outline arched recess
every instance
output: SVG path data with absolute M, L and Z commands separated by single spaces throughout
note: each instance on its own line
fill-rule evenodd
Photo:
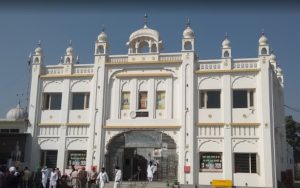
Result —
M 99 45 L 98 47 L 97 45 L 97 54 L 103 54 L 104 53 L 104 49 L 103 45 Z
M 151 47 L 151 52 L 153 53 L 157 52 L 157 45 L 156 44 L 152 44 Z
M 234 140 L 233 145 L 233 152 L 240 153 L 249 153 L 253 152 L 254 153 L 258 152 L 258 149 L 257 140 Z
M 266 48 L 262 48 L 261 50 L 261 54 L 264 55 L 268 54 L 267 53 L 267 49 Z
M 201 142 L 200 141 L 199 148 L 199 152 L 212 152 L 212 151 L 216 152 L 220 151 L 221 153 L 223 146 L 222 148 L 222 143 L 220 141 L 216 140 L 205 140 Z
M 105 156 L 106 160 L 105 162 L 108 173 L 111 179 L 113 176 L 115 166 L 119 166 L 124 173 L 123 180 L 126 181 L 131 179 L 135 181 L 140 180 L 147 180 L 147 164 L 150 160 L 153 161 L 158 162 L 157 168 L 157 172 L 154 176 L 154 180 L 164 181 L 168 178 L 174 179 L 177 175 L 178 156 L 176 152 L 176 144 L 172 137 L 164 133 L 159 131 L 149 130 L 134 130 L 130 131 L 119 132 L 115 135 L 110 137 L 110 139 L 106 141 L 105 147 L 107 152 Z M 140 171 L 137 171 L 139 167 Z
M 240 88 L 239 84 L 240 86 L 241 84 L 241 86 L 243 89 L 245 85 L 250 86 L 256 83 L 253 82 L 254 76 L 250 75 L 244 75 L 242 76 L 238 76 L 233 78 L 232 83 L 232 88 Z M 243 82 L 248 82 L 246 83 L 241 83 Z M 253 88 L 255 88 L 254 85 Z M 251 86 L 250 88 L 252 88 Z M 239 83 L 240 81 L 240 84 Z
M 57 91 L 58 87 L 60 87 L 62 85 L 62 81 L 52 80 L 50 81 L 45 81 L 43 84 L 43 92 L 56 91 Z
M 184 44 L 184 50 L 192 50 L 192 43 L 190 41 L 186 41 Z
M 34 64 L 39 64 L 39 58 L 37 56 L 34 60 Z
M 225 51 L 223 55 L 225 57 L 229 57 L 230 55 L 228 51 Z
M 149 53 L 150 51 L 149 43 L 147 41 L 143 41 L 139 43 L 138 52 L 141 53 Z
M 198 85 L 198 89 L 212 89 L 221 88 L 221 86 L 220 77 L 212 76 L 207 76 L 209 77 L 205 77 L 200 80 L 199 79 Z

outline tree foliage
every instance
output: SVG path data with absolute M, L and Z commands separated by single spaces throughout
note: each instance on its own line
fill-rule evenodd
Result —
M 300 151 L 300 124 L 294 120 L 292 116 L 287 116 L 285 117 L 286 129 L 286 134 L 287 142 L 293 147 L 294 151 Z

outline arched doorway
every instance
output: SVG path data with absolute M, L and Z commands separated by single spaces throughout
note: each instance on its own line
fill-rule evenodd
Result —
M 147 166 L 150 160 L 157 163 L 157 171 L 154 175 L 153 181 L 159 181 L 172 180 L 177 177 L 178 157 L 176 153 L 176 145 L 174 141 L 171 137 L 164 133 L 155 131 L 129 131 L 120 134 L 111 139 L 111 141 L 106 145 L 107 150 L 106 159 L 106 168 L 110 178 L 114 178 L 114 167 L 118 166 L 122 169 L 123 173 L 123 180 L 126 181 L 132 180 L 135 181 L 143 181 L 147 180 Z

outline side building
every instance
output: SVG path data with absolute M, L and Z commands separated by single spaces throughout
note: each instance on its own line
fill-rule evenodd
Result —
M 64 172 L 69 170 L 71 165 L 86 166 L 88 170 L 93 166 L 101 167 L 105 166 L 112 178 L 115 165 L 122 167 L 124 181 L 132 179 L 145 180 L 147 163 L 152 160 L 158 163 L 158 169 L 154 179 L 160 181 L 177 179 L 181 184 L 200 185 L 210 185 L 214 179 L 232 180 L 235 186 L 266 187 L 276 187 L 281 180 L 281 174 L 289 169 L 291 161 L 287 151 L 284 122 L 283 81 L 283 73 L 276 61 L 275 55 L 271 53 L 267 38 L 263 33 L 259 39 L 258 57 L 233 59 L 231 45 L 227 36 L 222 43 L 220 59 L 202 59 L 196 55 L 194 32 L 189 24 L 183 32 L 181 52 L 162 53 L 163 44 L 158 31 L 150 28 L 145 24 L 143 28 L 139 29 L 131 34 L 127 43 L 128 53 L 124 55 L 108 55 L 108 37 L 103 30 L 95 41 L 94 64 L 78 64 L 72 45 L 68 47 L 64 56 L 58 65 L 43 65 L 44 55 L 40 44 L 35 50 L 32 60 L 32 74 L 29 113 L 29 124 L 28 131 L 32 135 L 30 163 L 32 168 L 42 165 L 50 167 L 58 167 Z

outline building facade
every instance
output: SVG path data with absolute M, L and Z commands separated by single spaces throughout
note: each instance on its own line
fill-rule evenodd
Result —
M 32 149 L 29 157 L 32 169 L 44 164 L 50 167 L 58 167 L 64 171 L 68 171 L 71 165 L 86 166 L 88 170 L 93 166 L 101 167 L 105 166 L 111 177 L 115 165 L 120 166 L 124 173 L 123 180 L 144 180 L 148 161 L 153 160 L 159 164 L 155 180 L 161 181 L 177 179 L 181 184 L 200 185 L 210 185 L 214 179 L 232 180 L 235 186 L 276 187 L 277 181 L 281 181 L 281 174 L 290 168 L 291 161 L 285 139 L 283 96 L 283 74 L 276 61 L 275 55 L 271 53 L 267 38 L 263 33 L 258 41 L 258 56 L 253 58 L 242 58 L 236 59 L 231 56 L 232 50 L 227 36 L 222 43 L 221 57 L 217 59 L 202 59 L 196 55 L 194 32 L 189 24 L 183 32 L 181 52 L 162 53 L 163 44 L 158 31 L 149 28 L 145 22 L 144 27 L 132 33 L 127 41 L 128 53 L 124 55 L 109 55 L 108 50 L 108 37 L 103 30 L 95 41 L 94 64 L 79 64 L 71 44 L 58 65 L 43 65 L 44 54 L 40 45 L 36 48 L 31 60 L 32 72 L 29 112 L 29 124 L 28 131 L 32 136 Z

